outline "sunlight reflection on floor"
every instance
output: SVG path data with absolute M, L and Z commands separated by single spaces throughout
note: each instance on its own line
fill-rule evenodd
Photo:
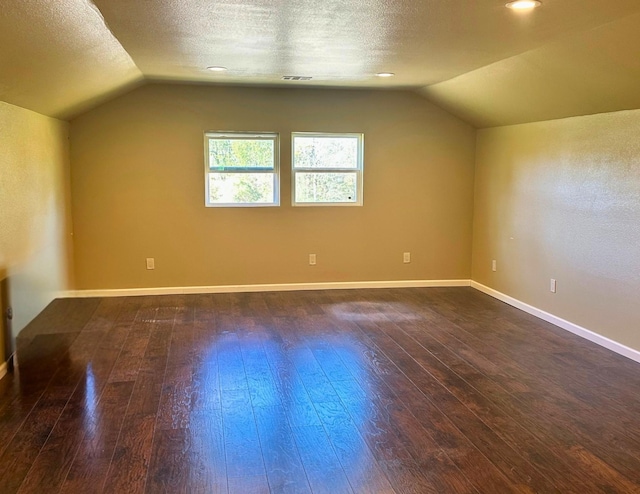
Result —
M 397 302 L 357 302 L 348 302 L 334 305 L 331 310 L 334 316 L 342 320 L 355 321 L 407 321 L 419 319 L 419 316 L 405 304 Z

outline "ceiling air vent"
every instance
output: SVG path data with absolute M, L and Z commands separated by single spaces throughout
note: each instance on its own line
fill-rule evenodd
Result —
M 312 77 L 310 76 L 294 76 L 290 75 L 288 76 L 284 76 L 283 75 L 282 80 L 293 81 L 307 81 L 312 79 Z

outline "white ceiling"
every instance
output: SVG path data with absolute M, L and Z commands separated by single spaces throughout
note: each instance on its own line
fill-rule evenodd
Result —
M 105 98 L 150 79 L 221 84 L 363 87 L 397 87 L 414 89 L 464 119 L 480 127 L 639 107 L 640 97 L 636 88 L 640 69 L 640 0 L 544 0 L 544 6 L 526 15 L 506 9 L 503 0 L 216 0 L 1 0 L 0 15 L 0 100 L 60 118 L 69 118 Z M 283 75 L 312 76 L 312 81 L 282 82 Z M 225 65 L 229 70 L 221 75 L 206 70 L 207 65 Z M 373 75 L 383 70 L 397 73 L 393 79 L 380 79 Z

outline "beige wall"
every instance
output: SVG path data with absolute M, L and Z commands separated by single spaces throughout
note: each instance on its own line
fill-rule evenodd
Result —
M 188 85 L 147 85 L 95 109 L 71 121 L 72 190 L 77 284 L 79 289 L 334 281 L 429 279 L 465 279 L 470 277 L 474 149 L 475 130 L 414 94 L 403 92 L 229 88 Z M 281 133 L 281 208 L 204 208 L 203 132 L 211 130 L 272 131 Z M 364 207 L 291 207 L 290 174 L 290 133 L 294 131 L 365 132 Z M 155 257 L 156 271 L 145 270 L 145 257 Z M 402 252 L 412 252 L 412 264 L 402 264 Z M 317 253 L 318 265 L 308 266 L 308 253 Z
M 473 279 L 490 287 L 640 351 L 640 152 L 640 111 L 629 111 L 478 131 L 474 221 Z M 557 279 L 557 294 L 552 294 L 549 288 L 550 278 Z M 496 259 L 498 270 L 491 272 L 491 259 Z
M 0 212 L 0 273 L 6 273 L 10 278 L 10 300 L 14 310 L 13 330 L 15 335 L 54 298 L 58 291 L 68 289 L 71 277 L 71 260 L 68 124 L 0 101 Z

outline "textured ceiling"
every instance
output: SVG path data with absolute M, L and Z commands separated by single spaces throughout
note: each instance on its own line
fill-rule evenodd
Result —
M 636 0 L 544 0 L 543 7 L 525 15 L 504 8 L 505 0 L 221 0 L 55 0 L 1 0 L 0 13 L 0 100 L 63 118 L 74 115 L 101 99 L 146 79 L 225 84 L 296 85 L 354 87 L 404 87 L 413 89 L 479 127 L 639 107 L 640 96 L 634 85 L 640 74 L 640 1 Z M 285 75 L 312 76 L 312 81 L 286 83 L 280 79 Z M 211 65 L 227 66 L 228 72 L 217 74 L 204 70 Z M 380 71 L 396 72 L 395 78 L 382 79 L 373 76 Z
M 99 11 L 87 0 L 0 0 L 0 100 L 48 115 L 64 118 L 142 79 L 142 75 L 131 58 L 106 27 Z
M 161 0 L 138 2 L 127 0 L 94 0 L 115 35 L 145 75 L 152 79 L 272 84 L 280 82 L 283 75 L 313 76 L 308 85 L 367 86 L 423 86 L 443 81 L 489 64 L 538 47 L 568 33 L 591 28 L 639 9 L 639 0 L 606 1 L 598 0 L 547 0 L 545 7 L 525 16 L 506 9 L 503 0 L 312 0 Z M 230 68 L 227 73 L 215 75 L 204 69 L 213 64 Z M 396 78 L 382 80 L 373 76 L 380 71 L 396 72 Z

